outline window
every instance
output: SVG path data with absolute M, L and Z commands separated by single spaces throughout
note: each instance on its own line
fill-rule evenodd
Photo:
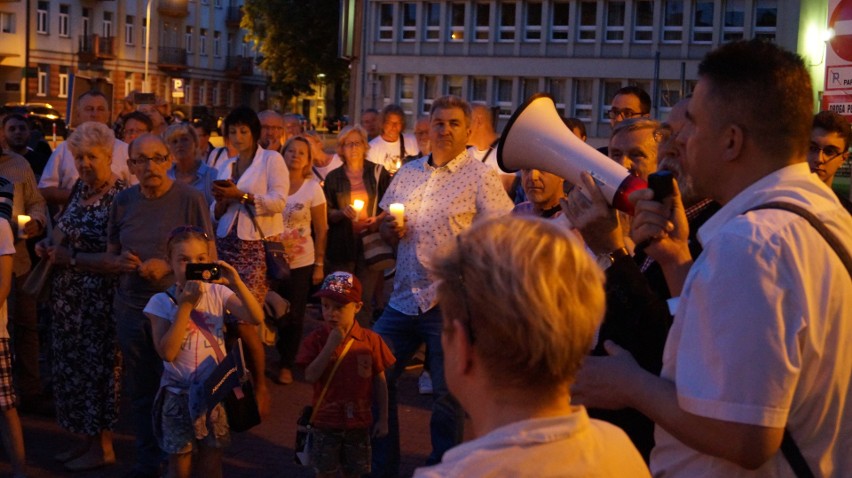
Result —
M 433 76 L 424 76 L 422 79 L 422 114 L 426 114 L 430 113 L 433 100 L 439 96 L 437 86 L 437 78 Z
M 206 99 L 207 92 L 207 88 L 206 81 L 202 80 L 199 83 L 199 89 L 198 87 L 199 95 L 199 99 L 198 103 L 204 105 L 208 104 L 207 103 L 207 97 Z
M 207 35 L 208 31 L 204 28 L 200 29 L 199 47 L 199 51 L 200 55 L 205 56 L 207 55 Z
M 481 42 L 485 42 L 489 40 L 491 27 L 490 12 L 490 4 L 486 3 L 477 3 L 474 10 L 475 18 L 475 23 L 474 41 Z
M 594 42 L 596 38 L 597 12 L 597 2 L 584 1 L 579 3 L 579 16 L 578 39 L 579 42 Z
M 48 13 L 49 3 L 46 1 L 39 1 L 37 5 L 36 32 L 42 34 L 49 34 L 48 25 Z
M 680 80 L 660 80 L 660 87 L 659 102 L 661 109 L 669 110 L 673 106 L 684 97 L 683 93 L 681 89 L 681 84 Z
M 47 68 L 43 66 L 39 66 L 37 74 L 37 96 L 46 96 L 48 93 L 48 76 L 49 72 Z
M 605 42 L 619 43 L 624 41 L 625 9 L 625 1 L 607 1 L 606 18 Z
M 399 76 L 399 104 L 406 116 L 406 120 L 407 124 L 412 125 L 414 124 L 414 106 L 413 108 L 414 99 L 415 85 L 414 76 L 408 75 Z
M 221 55 L 221 35 L 219 31 L 215 31 L 214 33 L 213 42 L 213 51 L 214 57 L 220 57 Z
M 5 33 L 15 33 L 15 18 L 14 13 L 6 12 L 0 12 L 0 32 Z
M 88 36 L 90 33 L 90 8 L 82 8 L 82 33 L 84 37 Z
M 552 97 L 559 115 L 564 118 L 566 110 L 565 92 L 566 82 L 564 79 L 558 79 L 548 78 L 547 83 L 546 90 Z
M 459 76 L 451 76 L 446 79 L 446 83 L 447 87 L 446 90 L 446 94 L 462 97 L 463 85 L 463 77 Z
M 775 40 L 777 24 L 777 0 L 758 0 L 755 2 L 754 23 L 754 37 L 760 39 L 771 41 Z
M 679 43 L 682 41 L 683 21 L 683 0 L 666 0 L 664 5 L 663 34 L 663 41 L 670 43 Z
M 531 97 L 539 91 L 539 83 L 538 78 L 521 78 L 521 96 L 520 100 L 525 101 Z
M 124 87 L 125 95 L 129 95 L 130 93 L 134 88 L 132 74 L 128 74 L 128 77 L 125 78 L 124 83 Z
M 59 88 L 58 97 L 63 98 L 68 98 L 69 75 L 66 73 L 60 73 L 58 76 Z
M 102 31 L 102 35 L 104 38 L 108 38 L 112 37 L 112 28 L 113 16 L 112 12 L 104 12 L 103 17 Z
M 390 76 L 386 75 L 379 75 L 377 78 L 379 85 L 380 90 L 380 94 L 383 99 L 383 107 L 391 103 L 390 92 L 391 92 L 390 85 Z
M 379 5 L 379 28 L 378 39 L 381 41 L 393 41 L 393 9 L 394 5 L 389 3 L 384 3 Z
M 147 18 L 143 18 L 142 21 L 142 43 L 143 47 L 147 47 Z
M 193 41 L 193 30 L 194 30 L 192 26 L 186 26 L 185 35 L 185 47 L 187 54 L 192 53 Z
M 501 2 L 499 5 L 499 41 L 514 41 L 515 37 L 516 5 L 515 3 L 509 2 Z
M 416 36 L 417 20 L 417 16 L 416 12 L 417 6 L 415 3 L 404 3 L 402 6 L 402 41 L 414 41 Z
M 583 79 L 579 80 L 575 80 L 574 97 L 574 111 L 573 116 L 583 121 L 590 122 L 592 119 L 592 102 L 593 104 L 592 93 L 593 89 L 592 80 L 588 79 Z
M 435 2 L 425 3 L 425 30 L 426 28 L 425 37 L 426 41 L 438 41 L 440 37 L 440 4 Z
M 135 17 L 131 15 L 127 15 L 125 23 L 125 45 L 134 45 L 134 29 Z
M 214 82 L 213 85 L 211 93 L 212 98 L 211 99 L 211 104 L 216 105 L 220 104 L 220 90 L 218 82 Z
M 542 9 L 543 7 L 541 2 L 529 2 L 524 4 L 525 20 L 525 27 L 524 40 L 530 42 L 539 42 L 542 38 L 542 18 L 543 14 Z
M 550 40 L 554 42 L 567 42 L 569 36 L 570 8 L 570 4 L 566 2 L 556 2 L 552 4 Z
M 59 9 L 58 24 L 58 32 L 59 36 L 64 37 L 69 37 L 69 5 L 60 5 Z
M 600 121 L 609 122 L 608 112 L 611 108 L 611 102 L 617 92 L 622 86 L 622 82 L 617 80 L 604 80 L 602 91 L 602 98 L 600 102 L 602 106 L 600 113 Z
M 186 98 L 185 102 L 191 102 L 192 94 L 192 85 L 191 82 L 193 81 L 188 79 L 184 81 L 184 98 Z
M 646 1 L 643 0 L 635 2 L 634 8 L 633 41 L 636 43 L 651 43 L 653 34 L 653 16 L 654 6 L 652 1 Z
M 465 3 L 450 3 L 449 18 L 449 35 L 450 41 L 459 42 L 464 40 L 465 10 Z
M 471 79 L 471 101 L 476 102 L 488 103 L 487 88 L 487 78 L 481 77 L 475 77 Z
M 723 18 L 722 42 L 729 42 L 744 39 L 745 0 L 726 0 Z
M 512 95 L 512 80 L 510 79 L 501 78 L 497 80 L 496 91 L 496 104 L 499 109 L 499 118 L 507 118 L 511 116 L 513 110 Z
M 692 39 L 692 43 L 712 43 L 713 35 L 713 27 L 714 5 L 713 1 L 696 1 L 694 8 Z

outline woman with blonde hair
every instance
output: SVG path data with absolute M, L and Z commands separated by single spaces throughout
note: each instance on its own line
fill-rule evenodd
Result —
M 543 219 L 511 216 L 479 222 L 452 241 L 448 250 L 434 259 L 430 268 L 438 282 L 438 298 L 443 315 L 442 341 L 447 386 L 470 416 L 475 439 L 447 451 L 438 465 L 417 470 L 414 477 L 463 476 L 547 476 L 650 477 L 644 461 L 623 431 L 607 423 L 590 419 L 582 406 L 571 405 L 570 386 L 592 344 L 593 336 L 603 317 L 605 305 L 603 275 L 581 244 L 561 227 Z
M 305 311 L 311 285 L 319 284 L 324 279 L 324 260 L 328 227 L 325 196 L 318 182 L 313 178 L 311 145 L 304 137 L 297 136 L 289 139 L 285 144 L 283 151 L 290 179 L 287 203 L 284 213 L 284 233 L 280 236 L 286 250 L 291 271 L 291 277 L 280 285 L 280 294 L 290 302 L 290 310 L 278 327 L 278 339 L 276 345 L 280 357 L 278 373 L 274 377 L 277 383 L 288 384 L 293 382 L 292 371 L 301 338 Z
M 343 166 L 330 172 L 326 178 L 324 188 L 328 203 L 329 243 L 326 253 L 328 264 L 327 271 L 343 270 L 355 274 L 362 284 L 362 295 L 364 304 L 357 317 L 361 327 L 370 327 L 372 316 L 372 299 L 381 271 L 372 271 L 366 266 L 361 235 L 377 231 L 386 214 L 378 205 L 389 185 L 391 177 L 385 168 L 366 159 L 369 146 L 366 131 L 360 126 L 351 126 L 344 128 L 337 136 L 337 151 L 343 162 Z M 356 199 L 363 202 L 363 209 L 359 212 L 353 208 Z
M 164 138 L 174 162 L 168 173 L 169 177 L 176 181 L 188 184 L 203 193 L 208 204 L 213 203 L 212 186 L 218 172 L 213 168 L 205 165 L 198 153 L 199 145 L 197 132 L 191 124 L 183 122 L 170 125 L 165 131 Z

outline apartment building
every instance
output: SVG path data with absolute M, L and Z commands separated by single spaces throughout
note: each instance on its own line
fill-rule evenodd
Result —
M 241 0 L 0 0 L 0 99 L 4 102 L 45 102 L 64 112 L 71 97 L 74 78 L 85 78 L 105 84 L 105 90 L 111 90 L 116 112 L 122 99 L 133 90 L 146 90 L 166 99 L 178 108 L 190 112 L 205 106 L 209 114 L 221 116 L 233 105 L 241 103 L 263 108 L 266 98 L 266 80 L 256 66 L 254 46 L 245 40 L 245 31 L 240 29 Z M 148 89 L 144 84 L 147 63 Z M 155 26 L 148 32 L 148 24 Z
M 594 142 L 600 143 L 609 136 L 608 103 L 618 88 L 635 83 L 650 92 L 654 100 L 653 116 L 663 119 L 672 105 L 692 90 L 697 78 L 697 65 L 705 53 L 725 42 L 756 37 L 770 40 L 806 56 L 816 85 L 823 85 L 825 43 L 813 40 L 826 28 L 828 1 L 824 0 L 477 0 L 411 1 L 365 0 L 354 18 L 363 28 L 349 37 L 360 51 L 353 53 L 351 97 L 352 114 L 369 107 L 380 108 L 389 103 L 399 103 L 410 120 L 429 111 L 432 99 L 447 93 L 494 106 L 501 129 L 514 110 L 536 91 L 552 94 L 561 115 L 582 118 Z

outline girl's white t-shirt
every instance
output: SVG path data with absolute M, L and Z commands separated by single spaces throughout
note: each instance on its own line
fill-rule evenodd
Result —
M 298 191 L 288 197 L 284 213 L 284 232 L 281 238 L 287 254 L 289 264 L 291 269 L 309 266 L 315 263 L 315 253 L 313 240 L 311 236 L 311 209 L 316 206 L 327 203 L 322 189 L 317 181 L 312 178 L 304 181 Z
M 192 383 L 206 378 L 218 363 L 215 349 L 200 331 L 194 320 L 190 320 L 178 355 L 173 362 L 164 361 L 163 383 L 175 385 L 179 384 L 187 386 Z M 224 342 L 224 319 L 225 305 L 234 292 L 224 285 L 207 283 L 202 283 L 202 295 L 192 314 L 199 318 L 199 323 L 204 324 L 218 343 L 223 355 L 227 355 Z M 151 297 L 143 312 L 167 319 L 173 325 L 178 308 L 174 301 L 165 293 L 158 293 Z

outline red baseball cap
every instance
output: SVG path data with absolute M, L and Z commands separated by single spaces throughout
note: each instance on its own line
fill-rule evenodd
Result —
M 362 291 L 362 287 L 359 280 L 351 273 L 341 271 L 337 271 L 330 274 L 326 277 L 319 291 L 313 297 L 325 297 L 341 303 L 361 302 Z

